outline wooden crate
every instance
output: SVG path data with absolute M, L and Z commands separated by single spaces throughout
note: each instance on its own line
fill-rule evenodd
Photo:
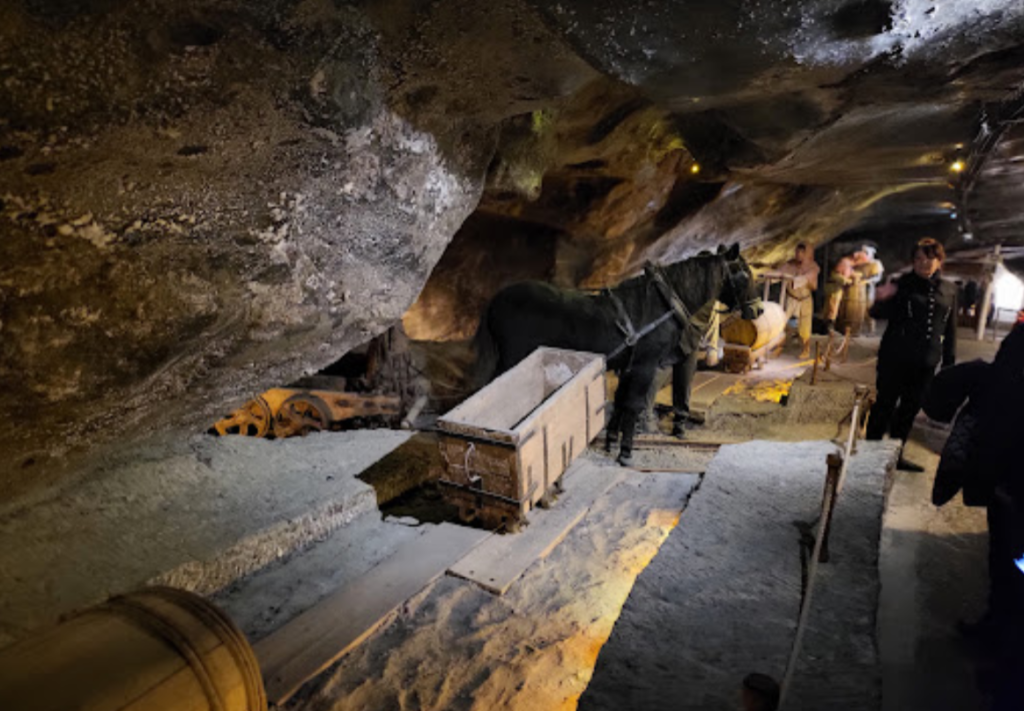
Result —
M 440 450 L 446 466 L 446 477 L 440 481 L 448 499 L 457 503 L 464 519 L 481 518 L 486 525 L 518 524 L 529 510 L 551 489 L 573 461 L 604 427 L 605 395 L 605 363 L 602 355 L 543 347 L 438 420 Z

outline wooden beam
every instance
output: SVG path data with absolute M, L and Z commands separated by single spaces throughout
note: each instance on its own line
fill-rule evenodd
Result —
M 602 495 L 625 478 L 630 470 L 615 466 L 601 465 L 585 460 L 578 460 L 563 477 L 564 493 L 549 510 L 535 509 L 530 513 L 530 525 L 520 533 L 494 536 L 452 565 L 448 571 L 451 575 L 469 580 L 491 592 L 501 595 L 536 561 L 547 556 L 585 515 Z
M 280 705 L 294 694 L 302 685 L 325 669 L 372 634 L 393 611 L 444 573 L 447 568 L 492 534 L 487 531 L 444 523 L 427 528 L 425 532 L 366 574 L 330 595 L 255 645 L 254 650 L 262 671 L 269 703 Z

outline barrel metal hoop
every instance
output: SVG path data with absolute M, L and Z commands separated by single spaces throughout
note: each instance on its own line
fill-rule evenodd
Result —
M 185 608 L 206 623 L 207 627 L 218 630 L 220 639 L 232 641 L 227 646 L 239 669 L 243 675 L 251 711 L 264 711 L 267 707 L 261 671 L 247 639 L 241 631 L 221 609 L 195 594 L 179 589 L 166 586 L 152 586 L 144 590 L 149 593 Z
M 188 663 L 211 706 L 212 711 L 226 711 L 226 707 L 199 652 L 195 648 L 187 637 L 179 632 L 172 622 L 150 609 L 127 597 L 114 597 L 106 603 L 103 608 L 136 624 L 141 628 L 171 645 Z

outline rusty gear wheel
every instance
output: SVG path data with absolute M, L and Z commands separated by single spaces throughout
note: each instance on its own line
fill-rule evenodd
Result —
M 216 434 L 222 436 L 234 434 L 256 437 L 266 437 L 270 433 L 273 419 L 269 405 L 262 397 L 256 397 L 227 417 L 217 422 L 210 430 L 211 434 Z
M 304 436 L 315 431 L 321 431 L 327 429 L 330 421 L 330 409 L 327 403 L 319 397 L 308 393 L 300 393 L 290 397 L 282 403 L 274 422 L 274 433 L 276 437 Z

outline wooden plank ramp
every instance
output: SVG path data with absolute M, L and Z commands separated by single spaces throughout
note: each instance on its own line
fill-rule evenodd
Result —
M 294 694 L 304 683 L 318 674 L 373 633 L 393 611 L 444 573 L 447 568 L 493 534 L 483 530 L 444 523 L 429 527 L 420 536 L 364 575 L 330 595 L 255 645 L 254 650 L 262 671 L 269 703 L 280 705 Z
M 550 509 L 533 509 L 529 515 L 529 525 L 518 534 L 493 536 L 450 567 L 449 574 L 471 581 L 496 594 L 502 594 L 537 560 L 547 556 L 586 514 L 598 498 L 626 477 L 631 470 L 614 465 L 582 459 L 576 461 L 563 477 L 565 491 Z
M 716 399 L 737 382 L 744 378 L 740 375 L 707 371 L 695 374 L 694 382 L 691 388 L 690 401 L 691 410 L 706 415 Z

